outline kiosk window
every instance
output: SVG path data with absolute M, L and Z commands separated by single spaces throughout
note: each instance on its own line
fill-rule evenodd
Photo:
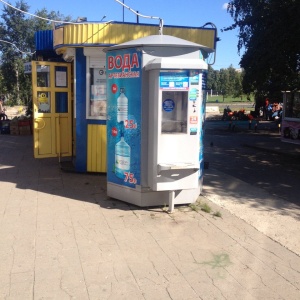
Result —
M 89 111 L 89 117 L 106 117 L 106 106 L 107 101 L 106 92 L 106 76 L 105 69 L 103 68 L 90 68 L 90 88 Z
M 58 87 L 67 87 L 67 67 L 60 66 L 56 66 L 55 69 L 55 86 Z
M 188 95 L 188 91 L 162 91 L 162 122 L 161 127 L 162 133 L 187 133 L 187 123 Z
M 50 92 L 37 92 L 38 106 L 38 112 L 41 113 L 50 113 L 51 111 L 51 103 Z
M 49 87 L 50 85 L 50 66 L 48 65 L 38 65 L 37 68 L 37 75 L 36 73 L 37 81 L 37 86 L 40 87 Z
M 286 93 L 285 110 L 285 117 L 290 118 L 300 118 L 300 93 L 298 92 L 294 93 Z

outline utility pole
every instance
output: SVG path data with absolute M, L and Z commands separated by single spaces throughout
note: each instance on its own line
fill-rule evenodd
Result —
M 123 24 L 124 22 L 124 5 L 123 6 Z M 124 0 L 122 0 L 123 4 L 124 4 Z

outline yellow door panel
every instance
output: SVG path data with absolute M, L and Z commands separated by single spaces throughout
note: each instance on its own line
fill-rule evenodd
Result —
M 33 98 L 33 108 L 34 128 L 33 132 L 34 138 L 34 157 L 37 158 L 72 156 L 72 119 L 71 98 L 72 94 L 71 77 L 71 63 L 63 63 L 43 61 L 32 61 L 32 76 Z
M 52 143 L 51 141 L 52 133 L 51 118 L 37 118 L 39 119 L 35 119 L 34 126 L 34 131 L 36 131 L 36 133 L 34 137 L 35 145 L 35 157 L 43 156 L 44 157 L 53 157 L 52 152 Z
M 59 133 L 59 137 L 57 138 L 60 138 L 59 145 L 60 143 L 60 152 L 62 156 L 68 156 L 68 154 L 73 150 L 71 149 L 72 145 L 71 140 L 67 138 L 71 129 L 71 125 L 70 118 L 66 117 L 61 117 L 58 119 Z

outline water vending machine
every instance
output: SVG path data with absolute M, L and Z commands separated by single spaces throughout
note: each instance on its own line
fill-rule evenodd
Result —
M 203 74 L 207 69 L 207 65 L 203 58 L 211 49 L 191 42 L 170 36 L 162 35 L 154 35 L 132 41 L 105 49 L 106 55 L 107 87 L 107 190 L 108 196 L 140 206 L 169 205 L 171 211 L 176 204 L 194 203 L 201 192 L 203 176 L 203 126 L 205 115 L 205 104 L 202 91 Z

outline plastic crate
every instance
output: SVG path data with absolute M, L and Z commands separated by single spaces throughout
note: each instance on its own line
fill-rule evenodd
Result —
M 2 120 L 0 123 L 0 130 L 1 134 L 10 134 L 10 120 Z
M 8 127 L 1 127 L 1 134 L 10 134 L 10 128 Z
M 19 127 L 30 126 L 30 121 L 28 120 L 20 120 L 22 121 L 18 121 L 18 125 Z
M 22 126 L 20 127 L 19 125 L 19 134 L 22 135 L 31 135 L 31 130 L 29 125 L 27 126 Z

